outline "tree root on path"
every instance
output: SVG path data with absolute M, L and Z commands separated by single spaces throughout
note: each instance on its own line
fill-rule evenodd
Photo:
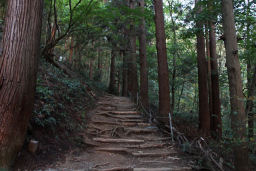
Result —
M 108 143 L 144 143 L 144 140 L 132 139 L 118 139 L 104 138 L 93 138 L 94 141 Z
M 113 167 L 115 168 L 103 169 L 93 169 L 89 171 L 133 171 L 133 168 L 131 167 Z
M 143 145 L 138 145 L 124 146 L 127 148 L 136 148 L 140 149 L 153 148 L 161 148 L 165 146 L 165 144 L 141 144 Z
M 92 168 L 94 169 L 98 167 L 100 167 L 105 166 L 110 164 L 108 161 L 107 163 L 99 164 L 96 165 Z
M 152 153 L 154 152 L 150 153 L 139 153 L 141 152 L 132 153 L 133 156 L 140 157 L 163 157 L 167 156 L 178 153 L 175 151 L 171 151 L 173 152 L 169 152 L 155 153 L 156 152 Z

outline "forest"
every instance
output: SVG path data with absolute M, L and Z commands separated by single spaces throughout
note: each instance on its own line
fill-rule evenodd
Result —
M 125 171 L 210 170 L 225 170 L 247 171 L 256 170 L 256 0 L 73 0 L 0 0 L 0 165 L 0 171 L 17 170 L 51 170 Z M 81 164 L 87 162 L 89 166 Z

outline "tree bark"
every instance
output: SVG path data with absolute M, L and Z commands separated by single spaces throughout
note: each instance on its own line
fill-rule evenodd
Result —
M 113 50 L 112 49 L 111 56 L 111 61 L 110 72 L 110 76 L 109 91 L 111 93 L 115 93 L 115 73 L 116 75 L 115 66 L 115 60 L 116 54 L 114 53 L 117 53 Z
M 0 58 L 0 126 L 0 168 L 9 168 L 17 154 L 21 149 L 23 145 L 29 121 L 33 108 L 36 79 L 37 65 L 37 60 L 40 49 L 40 42 L 42 18 L 43 0 L 9 0 L 8 2 L 3 41 L 3 54 Z
M 169 81 L 168 66 L 167 59 L 166 44 L 166 40 L 164 24 L 163 4 L 163 0 L 154 0 L 155 14 L 156 37 L 156 43 L 158 62 L 158 71 L 159 91 L 159 115 L 160 121 L 164 122 L 168 122 L 168 115 L 170 111 L 170 96 Z
M 180 103 L 183 93 L 184 89 L 185 81 L 182 82 L 182 87 L 180 92 L 178 100 L 177 110 L 179 113 L 180 109 Z
M 205 42 L 206 46 L 207 62 L 207 78 L 208 86 L 209 102 L 209 108 L 210 116 L 212 116 L 212 91 L 211 86 L 212 88 L 211 77 L 211 65 L 210 52 L 210 48 L 209 33 L 210 32 L 209 29 L 209 24 L 205 24 Z
M 235 169 L 238 171 L 249 171 L 248 154 L 248 148 L 246 142 L 246 119 L 247 119 L 244 106 L 244 100 L 242 84 L 240 62 L 239 64 L 238 51 L 237 38 L 236 34 L 234 17 L 233 6 L 233 0 L 222 0 L 222 5 L 223 23 L 226 53 L 226 64 L 228 72 L 229 86 L 230 95 L 231 113 L 231 128 L 232 126 L 234 144 L 233 145 L 233 150 L 235 157 L 234 161 L 235 165 Z
M 99 81 L 101 81 L 102 77 L 102 58 L 101 54 L 102 56 L 101 52 L 102 50 L 98 48 L 97 50 L 98 58 L 98 73 Z
M 210 49 L 211 69 L 211 84 L 212 100 L 212 104 L 211 123 L 211 130 L 213 133 L 213 137 L 220 139 L 222 136 L 222 129 L 221 110 L 220 94 L 219 89 L 219 79 L 218 66 L 216 50 L 216 43 L 215 26 L 211 21 L 210 24 L 210 28 L 209 32 L 210 40 Z
M 117 82 L 117 88 L 118 92 L 117 93 L 120 97 L 121 93 L 121 68 L 120 67 L 118 68 L 117 77 L 118 77 Z
M 132 98 L 135 102 L 137 98 L 138 88 L 138 81 L 137 72 L 137 68 L 136 43 L 136 33 L 135 26 L 133 22 L 133 20 L 130 25 L 129 45 L 130 54 L 129 59 L 128 66 L 129 64 L 128 71 L 128 90 Z M 129 3 L 130 9 L 135 9 L 135 0 L 129 0 Z
M 74 47 L 74 42 L 73 37 L 71 37 L 71 41 L 69 51 L 70 52 L 69 55 L 69 62 L 70 66 L 72 66 L 72 62 Z
M 250 40 L 251 36 L 250 31 L 251 21 L 250 23 L 249 18 L 251 6 L 253 2 L 251 2 L 248 0 L 244 0 L 244 4 L 248 4 L 244 6 L 244 11 L 246 14 L 246 21 L 247 19 L 246 26 L 246 40 L 245 38 L 246 44 L 245 42 L 245 47 L 247 54 L 247 87 L 248 91 L 246 105 L 246 113 L 248 117 L 248 138 L 250 142 L 254 141 L 254 123 L 255 119 L 254 118 L 254 114 L 253 109 L 254 105 L 253 101 L 253 97 L 256 96 L 256 90 L 255 92 L 256 86 L 256 65 L 252 63 L 252 56 L 248 54 L 250 54 L 249 48 L 250 50 Z
M 197 32 L 197 52 L 198 72 L 198 76 L 199 96 L 199 129 L 205 134 L 209 134 L 210 132 L 210 119 L 209 104 L 208 100 L 207 75 L 207 62 L 205 56 L 205 46 L 203 29 L 203 25 L 201 21 L 197 21 L 195 26 L 199 29 Z M 198 8 L 198 12 L 197 13 L 199 14 L 201 10 L 199 6 L 198 5 L 199 0 L 195 0 L 196 4 L 196 8 Z
M 147 65 L 146 46 L 146 34 L 145 25 L 145 21 L 144 16 L 141 20 L 140 31 L 139 37 L 139 41 L 140 49 L 139 47 L 140 65 L 140 92 L 141 102 L 144 108 L 147 110 L 149 109 L 149 105 L 148 90 L 148 70 Z M 139 3 L 139 7 L 140 7 L 142 12 L 144 12 L 144 8 L 145 4 L 144 0 L 141 0 Z
M 176 56 L 177 56 L 179 52 L 178 51 L 177 37 L 176 28 L 176 24 L 174 20 L 173 11 L 173 2 L 175 1 L 171 0 L 173 1 L 171 2 L 168 1 L 169 5 L 169 10 L 171 18 L 172 25 L 172 29 L 171 30 L 173 34 L 173 43 L 174 49 L 172 55 L 173 53 L 173 58 L 172 62 L 173 62 L 172 72 L 171 89 L 171 102 L 170 113 L 172 114 L 174 113 L 175 105 L 175 90 L 176 74 Z
M 122 96 L 128 96 L 128 69 L 127 56 L 125 52 L 123 50 L 123 56 L 122 54 L 123 58 L 123 83 L 122 92 Z
M 248 90 L 248 95 L 246 103 L 246 113 L 248 117 L 248 135 L 249 141 L 254 141 L 254 119 L 255 121 L 254 117 L 253 106 L 254 108 L 253 97 L 255 97 L 256 95 L 256 65 L 254 68 L 253 77 L 251 78 L 250 79 Z
M 89 79 L 92 80 L 93 80 L 93 62 L 94 64 L 93 59 L 89 59 Z

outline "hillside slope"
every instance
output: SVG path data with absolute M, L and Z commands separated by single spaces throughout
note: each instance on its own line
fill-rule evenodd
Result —
M 61 70 L 42 60 L 39 67 L 34 108 L 26 138 L 24 145 L 23 151 L 19 153 L 15 163 L 15 170 L 21 169 L 22 170 L 27 169 L 32 170 L 40 166 L 51 163 L 62 158 L 73 146 L 81 146 L 79 138 L 79 131 L 83 130 L 85 126 L 87 113 L 94 105 L 98 98 L 103 92 L 99 88 L 95 88 L 92 82 L 87 81 L 82 77 L 71 78 L 62 72 Z M 28 145 L 31 140 L 35 140 L 39 142 L 39 146 L 36 154 L 28 153 Z M 100 85 L 99 83 L 94 85 Z

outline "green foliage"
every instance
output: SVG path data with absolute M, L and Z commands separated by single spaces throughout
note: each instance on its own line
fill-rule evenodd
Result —
M 193 125 L 198 126 L 198 114 L 192 111 L 188 112 L 180 112 L 174 113 L 174 121 L 176 117 L 176 119 L 179 119 L 183 120 L 189 123 L 193 123 Z
M 111 50 L 121 51 L 129 48 L 128 35 L 131 21 L 137 30 L 133 34 L 140 34 L 138 27 L 143 17 L 146 21 L 147 49 L 149 88 L 149 93 L 150 103 L 156 106 L 158 105 L 158 93 L 157 56 L 154 19 L 154 8 L 152 0 L 146 0 L 146 7 L 144 13 L 138 8 L 131 9 L 126 5 L 126 1 L 120 0 L 113 0 L 104 5 L 101 1 L 95 1 L 85 0 L 75 8 L 73 12 L 73 23 L 71 31 L 66 36 L 68 39 L 59 42 L 54 51 L 57 56 L 63 56 L 63 63 L 80 73 L 87 80 L 89 80 L 90 67 L 93 65 L 93 78 L 87 82 L 90 87 L 96 87 L 96 89 L 106 90 L 109 79 L 108 71 L 110 63 Z M 217 50 L 219 69 L 219 75 L 220 89 L 223 136 L 223 141 L 219 145 L 225 149 L 223 153 L 230 154 L 231 148 L 227 148 L 234 142 L 230 122 L 230 104 L 229 89 L 224 47 L 224 42 L 220 38 L 223 34 L 221 8 L 221 1 L 213 0 L 201 0 L 194 9 L 194 1 L 165 0 L 164 4 L 165 26 L 168 62 L 170 78 L 170 86 L 174 81 L 175 95 L 175 102 L 174 117 L 194 126 L 198 126 L 198 86 L 196 48 L 196 33 L 200 30 L 206 31 L 210 28 L 206 25 L 201 28 L 197 28 L 195 23 L 199 21 L 205 23 L 211 21 L 216 25 L 217 46 Z M 46 70 L 46 74 L 40 76 L 38 80 L 37 93 L 38 100 L 33 119 L 38 126 L 46 127 L 60 125 L 65 120 L 70 119 L 66 112 L 68 106 L 72 105 L 72 112 L 80 111 L 80 105 L 75 105 L 82 97 L 86 96 L 90 99 L 85 88 L 82 86 L 80 81 L 65 77 L 58 69 L 50 70 Z M 256 54 L 255 41 L 256 43 L 256 18 L 255 3 L 251 1 L 238 0 L 234 0 L 234 5 L 237 34 L 239 38 L 239 56 L 241 64 L 244 87 L 244 94 L 247 95 L 247 76 L 251 74 L 247 72 L 247 64 L 250 62 L 252 66 L 256 64 L 255 58 Z M 61 28 L 57 35 L 66 31 L 70 21 L 70 12 L 68 0 L 57 0 L 57 6 L 58 26 Z M 75 41 L 74 45 L 76 53 L 73 54 L 71 64 L 69 60 L 71 42 L 71 38 Z M 116 67 L 118 71 L 122 71 L 122 55 L 116 57 Z M 50 0 L 45 0 L 47 14 L 51 6 Z M 174 64 L 176 68 L 175 80 L 172 77 Z M 72 0 L 72 9 L 79 0 Z M 47 85 L 47 82 L 57 82 L 57 85 Z M 255 145 L 250 145 L 251 151 L 256 150 Z M 74 125 L 67 124 L 68 129 L 73 129 Z M 95 67 L 101 59 L 101 66 Z M 54 20 L 53 14 L 51 20 L 52 24 Z M 103 85 L 101 81 L 107 82 Z M 84 114 L 79 117 L 84 118 Z
M 8 171 L 8 169 L 2 168 L 0 168 L 0 171 Z
M 44 61 L 42 61 L 42 67 L 40 67 L 40 73 L 38 77 L 36 91 L 36 102 L 35 107 L 31 121 L 33 125 L 45 128 L 49 128 L 53 130 L 57 127 L 64 126 L 73 131 L 74 127 L 71 122 L 73 116 L 69 114 L 70 112 L 75 114 L 83 109 L 85 100 L 91 100 L 86 89 L 84 84 L 82 84 L 81 80 L 77 79 L 72 79 L 63 74 L 63 72 L 56 68 L 48 64 Z M 80 118 L 80 115 L 76 116 L 76 117 Z

